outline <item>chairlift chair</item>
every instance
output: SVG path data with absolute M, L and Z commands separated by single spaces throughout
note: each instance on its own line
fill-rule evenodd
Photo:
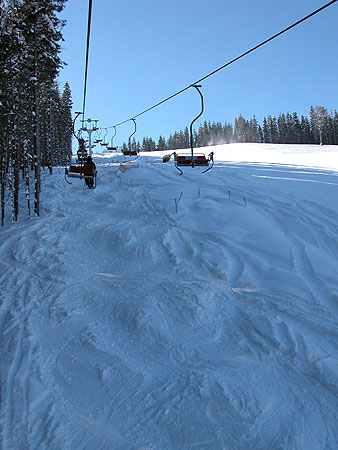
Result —
M 91 188 L 96 188 L 97 171 L 94 167 L 69 165 L 71 166 L 69 168 L 65 168 L 65 180 L 68 184 L 72 184 L 73 183 L 68 180 L 68 178 L 72 178 L 87 179 L 93 180 L 93 187 Z
M 114 151 L 118 149 L 118 147 L 114 146 L 113 147 L 113 143 L 114 137 L 115 137 L 117 132 L 116 133 L 116 128 L 115 126 L 113 127 L 115 132 L 111 139 L 111 145 L 109 146 L 107 146 L 107 150 L 112 151 Z
M 94 144 L 100 143 L 102 142 L 101 135 L 101 129 L 100 129 L 95 133 Z
M 108 146 L 108 141 L 107 143 L 105 139 L 108 133 L 108 129 L 106 128 L 104 129 L 106 130 L 105 134 L 103 138 L 103 142 L 100 143 L 101 146 L 106 147 Z
M 175 167 L 180 171 L 179 175 L 183 175 L 183 171 L 179 168 L 182 166 L 189 166 L 193 168 L 196 166 L 204 166 L 209 167 L 201 173 L 209 171 L 213 167 L 214 161 L 213 157 L 214 153 L 212 151 L 207 157 L 202 153 L 194 153 L 193 138 L 193 125 L 196 120 L 201 116 L 204 110 L 204 103 L 203 96 L 199 88 L 202 85 L 196 85 L 190 85 L 197 90 L 201 98 L 201 112 L 193 120 L 190 125 L 190 141 L 191 151 L 190 153 L 182 154 L 173 153 L 174 157 Z M 162 161 L 166 162 L 164 160 L 167 155 L 166 154 Z
M 135 149 L 123 149 L 122 152 L 124 156 L 134 156 L 138 157 L 138 151 Z M 131 138 L 136 132 L 136 122 L 134 118 L 131 119 L 134 123 L 134 131 L 129 137 L 128 141 L 129 143 L 131 142 Z
M 138 156 L 138 154 L 137 150 L 123 149 L 122 152 L 124 156 Z
M 204 173 L 208 171 L 213 167 L 214 161 L 213 157 L 214 153 L 212 151 L 207 157 L 202 153 L 196 153 L 192 156 L 191 154 L 178 154 L 174 151 L 174 157 L 175 167 L 181 172 L 180 175 L 184 173 L 178 166 L 188 166 L 192 167 L 199 166 L 207 166 L 208 168 L 201 173 Z M 211 164 L 209 168 L 208 166 Z

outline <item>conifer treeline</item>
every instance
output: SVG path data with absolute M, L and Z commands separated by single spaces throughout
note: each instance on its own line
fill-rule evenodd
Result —
M 262 125 L 259 125 L 255 117 L 247 121 L 241 114 L 235 121 L 235 124 L 216 122 L 211 123 L 206 121 L 200 125 L 197 133 L 194 129 L 194 146 L 199 147 L 211 145 L 216 145 L 228 143 L 240 143 L 244 142 L 261 143 L 304 144 L 315 144 L 338 145 L 338 115 L 336 109 L 331 115 L 323 106 L 315 108 L 311 106 L 309 116 L 308 117 L 302 115 L 300 119 L 295 111 L 294 113 L 281 114 L 277 117 L 271 116 L 264 117 Z M 128 143 L 129 148 L 136 149 L 140 151 L 171 150 L 186 148 L 190 147 L 188 127 L 183 131 L 176 132 L 167 139 L 160 137 L 157 143 L 151 138 L 145 137 L 141 144 L 133 139 L 133 141 Z M 126 149 L 127 145 L 123 144 Z
M 0 0 L 0 132 L 0 172 L 1 194 L 1 223 L 4 224 L 5 205 L 9 203 L 13 221 L 18 220 L 19 206 L 19 187 L 25 186 L 26 202 L 29 216 L 31 212 L 31 193 L 34 193 L 34 214 L 39 216 L 40 200 L 40 177 L 41 167 L 49 167 L 51 172 L 53 166 L 67 163 L 71 157 L 72 124 L 71 109 L 72 105 L 70 88 L 67 82 L 61 95 L 55 80 L 63 64 L 59 56 L 62 37 L 61 31 L 64 24 L 56 15 L 62 11 L 66 0 L 16 0 L 8 1 Z M 30 183 L 33 177 L 35 183 Z

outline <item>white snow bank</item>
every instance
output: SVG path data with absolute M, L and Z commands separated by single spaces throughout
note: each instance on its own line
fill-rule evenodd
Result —
M 337 443 L 338 277 L 337 208 L 337 147 L 238 144 L 203 148 L 207 154 L 213 149 L 216 161 L 213 170 L 203 175 L 200 168 L 186 168 L 180 177 L 172 162 L 161 164 L 161 153 L 141 154 L 136 161 L 123 165 L 134 170 L 120 171 L 121 154 L 93 155 L 98 168 L 97 190 L 85 190 L 82 180 L 73 180 L 71 187 L 64 182 L 62 167 L 51 176 L 44 172 L 41 217 L 22 221 L 1 231 L 1 295 L 0 318 L 1 346 L 1 430 L 4 449 L 19 449 L 210 450 L 233 449 L 335 449 Z

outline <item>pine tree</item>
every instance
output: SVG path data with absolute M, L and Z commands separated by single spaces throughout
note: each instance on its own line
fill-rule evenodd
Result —
M 287 111 L 286 120 L 287 132 L 287 136 L 286 143 L 291 144 L 291 143 L 295 143 L 295 136 L 293 126 L 293 119 L 292 115 L 288 112 Z
M 278 132 L 279 138 L 278 142 L 283 144 L 287 143 L 287 137 L 288 139 L 287 132 L 287 127 L 286 118 L 284 113 L 280 114 L 279 114 L 277 121 L 278 127 Z
M 166 144 L 165 139 L 161 136 L 160 135 L 157 146 L 157 150 L 158 150 L 162 151 L 166 149 Z
M 313 138 L 311 134 L 311 127 L 308 118 L 303 115 L 301 117 L 301 121 L 302 139 L 302 143 L 306 144 L 310 144 L 313 142 Z
M 270 143 L 271 141 L 271 137 L 270 128 L 269 128 L 267 119 L 264 117 L 263 121 L 263 125 L 262 132 L 263 130 L 264 143 Z
M 263 131 L 261 126 L 259 124 L 258 129 L 259 143 L 263 143 L 264 141 L 264 136 Z
M 228 123 L 225 123 L 223 129 L 223 136 L 224 138 L 222 142 L 229 144 L 229 143 L 233 142 L 234 138 L 234 133 L 232 124 Z
M 334 145 L 338 145 L 338 114 L 336 110 L 334 110 L 333 121 L 333 143 Z
M 249 142 L 258 143 L 259 141 L 258 127 L 258 123 L 256 119 L 255 115 L 254 115 L 249 124 Z
M 246 121 L 242 115 L 239 116 L 239 117 L 235 119 L 235 126 L 234 130 L 235 138 L 236 142 L 246 142 L 247 132 L 247 126 Z
M 294 138 L 293 136 L 294 143 L 302 143 L 303 141 L 302 131 L 300 122 L 298 116 L 299 115 L 295 112 L 294 112 L 292 117 L 293 123 L 293 132 Z
M 189 134 L 188 127 L 185 127 L 183 135 L 182 148 L 189 148 L 190 146 L 190 138 Z

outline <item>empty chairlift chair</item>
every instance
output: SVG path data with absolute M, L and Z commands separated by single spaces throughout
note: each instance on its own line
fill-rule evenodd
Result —
M 99 144 L 103 147 L 107 147 L 106 148 L 108 147 L 108 142 L 106 142 L 106 137 L 108 133 L 108 129 L 106 127 L 105 129 L 105 134 L 103 138 L 103 142 L 102 142 Z
M 194 153 L 193 156 L 190 154 L 178 154 L 174 153 L 175 161 L 175 165 L 178 166 L 192 166 L 190 167 L 199 166 L 209 166 L 210 163 L 213 163 L 213 152 L 211 152 L 207 157 L 202 153 Z M 208 170 L 212 169 L 210 167 Z
M 191 151 L 190 153 L 178 154 L 175 152 L 173 153 L 175 166 L 179 171 L 179 175 L 183 175 L 183 171 L 179 168 L 185 165 L 185 167 L 189 166 L 193 168 L 196 166 L 204 166 L 208 168 L 201 173 L 209 171 L 213 166 L 214 162 L 213 156 L 213 152 L 210 153 L 207 158 L 204 153 L 194 153 L 193 140 L 193 125 L 196 120 L 201 116 L 204 110 L 204 105 L 203 96 L 199 88 L 202 85 L 191 85 L 199 92 L 201 99 L 201 111 L 198 116 L 194 118 L 190 125 L 190 141 Z M 165 159 L 162 161 L 166 162 Z M 164 156 L 169 156 L 168 154 Z
M 114 134 L 111 139 L 111 145 L 109 146 L 107 146 L 107 150 L 112 151 L 118 150 L 117 149 L 118 147 L 113 145 L 114 137 L 115 137 L 117 132 L 116 133 L 116 128 L 114 125 L 113 129 L 114 127 Z
M 138 152 L 136 149 L 132 149 L 128 148 L 130 149 L 123 149 L 122 152 L 124 156 L 138 156 Z M 134 132 L 130 135 L 128 141 L 130 145 L 131 142 L 131 138 L 136 132 L 136 122 L 134 118 L 131 119 L 134 123 Z

